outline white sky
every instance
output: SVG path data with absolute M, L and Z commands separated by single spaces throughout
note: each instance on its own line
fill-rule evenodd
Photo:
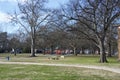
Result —
M 17 30 L 16 26 L 12 25 L 9 24 L 9 20 L 10 22 L 9 17 L 10 17 L 9 14 L 15 13 L 13 12 L 17 10 L 17 1 L 18 0 L 4 0 L 0 0 L 0 29 L 3 29 L 1 30 L 0 31 L 5 31 L 9 33 L 13 33 Z M 46 6 L 53 8 L 55 8 L 59 7 L 59 4 L 64 4 L 69 0 L 49 0 L 49 2 Z M 26 1 L 24 0 L 19 0 L 18 1 L 22 2 Z

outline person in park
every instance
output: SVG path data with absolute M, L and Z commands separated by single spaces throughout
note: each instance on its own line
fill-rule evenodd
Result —
M 13 52 L 16 57 L 16 53 L 14 48 L 12 48 L 12 54 Z

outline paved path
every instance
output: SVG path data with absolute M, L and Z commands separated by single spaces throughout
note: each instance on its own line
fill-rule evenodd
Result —
M 109 71 L 117 73 L 120 73 L 120 68 L 112 68 L 101 66 L 97 66 L 87 65 L 73 64 L 55 64 L 43 63 L 39 63 L 25 62 L 0 62 L 0 64 L 17 64 L 30 65 L 41 65 L 54 66 L 62 66 L 66 67 L 64 66 L 73 67 L 78 67 L 87 68 L 96 69 Z

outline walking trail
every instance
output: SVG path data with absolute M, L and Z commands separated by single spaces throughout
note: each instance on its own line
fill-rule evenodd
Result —
M 30 65 L 42 65 L 53 66 L 57 66 L 70 67 L 76 67 L 87 68 L 96 69 L 109 71 L 117 73 L 120 73 L 120 68 L 111 68 L 103 66 L 99 66 L 87 65 L 73 64 L 55 64 L 43 63 L 39 63 L 25 62 L 4 62 L 0 61 L 0 64 L 17 64 Z

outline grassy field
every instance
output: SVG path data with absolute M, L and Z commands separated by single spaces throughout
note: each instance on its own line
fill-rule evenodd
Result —
M 49 66 L 45 66 L 29 65 L 0 65 L 0 80 L 119 80 L 120 76 L 120 74 L 110 72 L 101 70 L 97 70 L 91 69 L 82 68 L 66 67 L 61 67 Z
M 52 56 L 55 56 L 53 55 L 47 55 L 37 54 L 37 57 L 32 57 L 28 56 L 31 54 L 17 54 L 17 56 L 14 56 L 14 54 L 0 54 L 0 61 L 7 61 L 6 57 L 9 56 L 10 58 L 10 60 L 8 61 L 15 62 L 30 62 L 45 63 L 56 63 L 60 64 L 58 63 L 73 64 L 78 64 L 93 65 L 104 66 L 111 67 L 115 67 L 120 68 L 120 64 L 117 60 L 117 57 L 108 57 L 107 60 L 108 58 L 108 63 L 99 63 L 99 56 L 91 55 L 84 55 L 74 56 L 70 55 L 72 56 L 68 55 L 70 56 L 65 56 L 65 58 L 63 59 L 60 58 L 59 60 L 49 60 L 48 58 Z
M 17 65 L 1 64 L 0 67 L 0 80 L 119 80 L 120 76 L 120 74 L 107 71 L 91 69 L 83 68 L 67 67 L 49 66 L 31 65 Z M 7 62 L 27 62 L 46 63 L 67 64 L 76 64 L 91 65 L 104 66 L 116 68 L 120 68 L 120 64 L 117 60 L 117 57 L 114 57 L 108 58 L 109 63 L 99 63 L 99 56 L 85 55 L 73 56 L 71 55 L 67 56 L 66 55 L 64 59 L 60 58 L 59 60 L 53 60 L 47 59 L 52 56 L 50 55 L 45 55 L 37 54 L 37 57 L 29 57 L 30 54 L 17 54 L 17 56 L 15 56 L 12 54 L 0 54 L 0 61 Z M 9 61 L 5 58 L 8 56 L 10 57 L 10 59 Z

